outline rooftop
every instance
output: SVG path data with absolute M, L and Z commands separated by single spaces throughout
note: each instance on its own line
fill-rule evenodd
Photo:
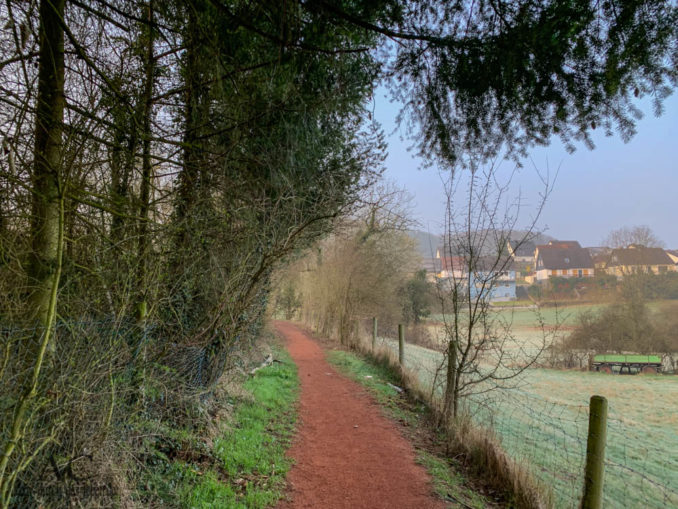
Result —
M 577 241 L 552 241 L 548 243 L 550 244 L 537 246 L 538 251 L 538 255 L 543 264 L 543 268 L 551 270 L 576 269 L 590 269 L 594 268 L 594 263 L 588 251 L 580 246 Z

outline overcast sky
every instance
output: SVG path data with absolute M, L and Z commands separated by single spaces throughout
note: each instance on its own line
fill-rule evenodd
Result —
M 593 139 L 597 147 L 592 151 L 580 144 L 574 154 L 568 154 L 558 139 L 551 146 L 532 150 L 530 156 L 514 182 L 524 200 L 534 204 L 542 187 L 534 171 L 534 166 L 543 171 L 548 167 L 552 175 L 558 169 L 557 180 L 539 221 L 539 229 L 556 238 L 566 240 L 577 240 L 584 246 L 599 246 L 603 238 L 612 230 L 623 226 L 648 225 L 669 248 L 678 248 L 678 95 L 674 94 L 665 103 L 665 112 L 659 117 L 655 117 L 649 101 L 638 104 L 646 116 L 637 123 L 637 134 L 629 143 L 625 143 L 618 137 L 605 137 L 601 132 Z M 382 125 L 388 137 L 389 155 L 386 161 L 386 177 L 408 190 L 414 198 L 414 213 L 423 230 L 439 234 L 445 207 L 441 176 L 435 168 L 420 170 L 421 161 L 406 149 L 412 142 L 402 139 L 402 132 L 395 130 L 395 117 L 400 106 L 390 103 L 382 90 L 375 99 L 375 117 Z M 507 174 L 512 171 L 513 165 L 507 162 L 501 168 Z

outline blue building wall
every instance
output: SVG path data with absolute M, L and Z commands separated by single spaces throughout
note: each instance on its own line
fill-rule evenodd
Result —
M 515 271 L 508 271 L 506 278 L 499 278 L 495 280 L 491 289 L 484 288 L 485 295 L 489 298 L 490 301 L 508 301 L 516 299 L 516 282 Z M 471 298 L 476 298 L 481 290 L 482 282 L 477 285 L 475 283 L 476 279 L 472 274 L 471 281 L 471 287 L 470 292 Z M 478 278 L 481 282 L 490 276 L 486 274 Z

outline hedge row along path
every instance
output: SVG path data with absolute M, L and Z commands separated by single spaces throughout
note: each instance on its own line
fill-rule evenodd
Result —
M 443 503 L 433 495 L 431 481 L 425 469 L 416 463 L 413 447 L 401 434 L 394 423 L 383 416 L 378 406 L 362 387 L 340 375 L 327 363 L 322 349 L 316 342 L 294 325 L 276 321 L 276 329 L 285 339 L 290 355 L 298 367 L 301 386 L 298 433 L 288 453 L 295 462 L 287 477 L 290 486 L 289 499 L 278 506 L 280 509 L 297 508 L 322 508 L 326 509 L 349 508 L 443 508 Z

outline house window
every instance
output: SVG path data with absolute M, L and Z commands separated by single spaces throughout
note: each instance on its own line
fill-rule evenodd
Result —
M 561 273 L 562 275 L 566 275 L 568 274 L 568 270 L 566 269 L 562 270 Z
M 583 270 L 579 269 L 578 272 L 578 277 L 582 277 L 584 272 Z
M 567 256 L 565 259 L 564 257 L 564 262 L 567 264 L 571 263 L 570 262 L 570 260 Z

